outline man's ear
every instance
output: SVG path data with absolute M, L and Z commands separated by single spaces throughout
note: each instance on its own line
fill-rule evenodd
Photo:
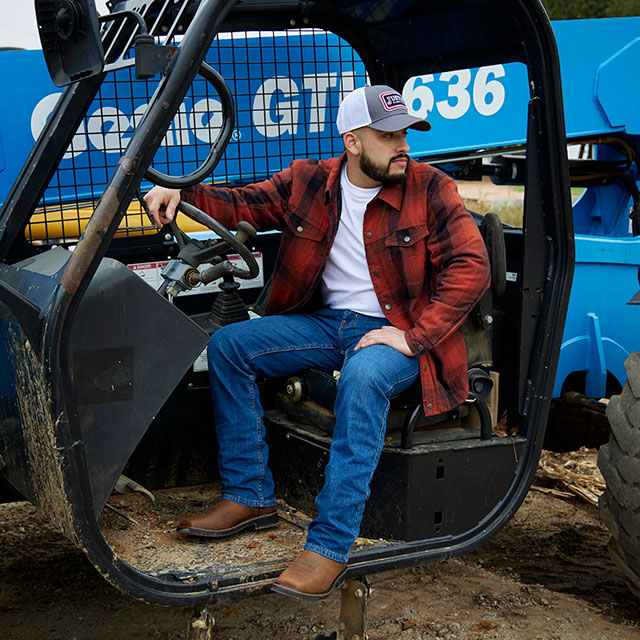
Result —
M 343 141 L 345 149 L 349 154 L 356 156 L 360 155 L 361 147 L 361 141 L 358 135 L 354 131 L 350 131 L 343 135 Z

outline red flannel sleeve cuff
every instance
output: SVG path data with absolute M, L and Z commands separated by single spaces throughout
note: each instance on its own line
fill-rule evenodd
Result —
M 424 336 L 417 335 L 414 329 L 406 332 L 405 337 L 407 344 L 409 348 L 415 356 L 420 356 L 425 354 L 429 349 L 430 345 Z

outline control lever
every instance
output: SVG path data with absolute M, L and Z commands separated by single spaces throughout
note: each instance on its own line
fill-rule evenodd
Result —
M 255 277 L 252 269 L 247 270 L 238 268 L 229 260 L 219 262 L 201 273 L 196 268 L 185 263 L 181 260 L 171 260 L 161 274 L 164 281 L 158 292 L 162 295 L 167 293 L 173 297 L 186 290 L 192 289 L 200 283 L 205 285 L 220 278 L 230 279 L 234 277 L 249 278 Z M 249 222 L 241 221 L 238 225 L 237 233 L 235 235 L 235 239 L 243 244 L 256 236 L 256 230 Z M 228 244 L 224 240 L 222 244 Z
M 241 242 L 245 243 L 249 240 L 255 237 L 257 233 L 255 228 L 249 223 L 245 221 L 240 221 L 237 226 L 236 238 Z
M 253 274 L 253 270 L 249 268 L 249 271 L 235 267 L 230 261 L 226 260 L 204 271 L 200 275 L 200 280 L 203 284 L 207 284 L 221 277 L 238 277 L 242 279 L 251 279 L 258 274 Z M 238 241 L 244 244 L 249 240 L 256 236 L 256 229 L 249 223 L 245 221 L 240 221 L 237 227 L 237 231 L 235 237 Z

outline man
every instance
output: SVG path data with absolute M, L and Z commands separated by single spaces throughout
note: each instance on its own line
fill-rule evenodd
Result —
M 245 219 L 259 230 L 282 229 L 283 233 L 265 317 L 223 327 L 212 336 L 208 351 L 223 498 L 214 508 L 180 522 L 178 530 L 185 534 L 221 538 L 249 528 L 266 528 L 278 523 L 256 379 L 289 375 L 312 366 L 341 371 L 335 405 L 336 422 L 323 488 L 317 497 L 318 517 L 310 523 L 305 548 L 272 587 L 279 592 L 308 600 L 324 599 L 343 580 L 350 548 L 358 534 L 370 482 L 381 452 L 390 397 L 406 389 L 420 376 L 425 413 L 432 416 L 461 404 L 467 396 L 466 353 L 460 326 L 489 284 L 488 260 L 480 234 L 458 195 L 454 181 L 434 168 L 408 159 L 407 128 L 429 130 L 429 123 L 409 115 L 402 96 L 388 85 L 362 87 L 348 94 L 338 109 L 337 126 L 346 147 L 342 157 L 324 161 L 298 160 L 269 180 L 235 190 L 198 185 L 182 192 L 182 197 L 232 229 Z M 146 196 L 150 211 L 159 225 L 172 220 L 181 192 L 156 187 Z

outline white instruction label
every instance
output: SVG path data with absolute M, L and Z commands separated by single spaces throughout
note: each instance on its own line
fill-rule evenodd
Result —
M 141 278 L 156 290 L 162 285 L 163 281 L 161 274 L 163 270 L 167 265 L 169 261 L 158 261 L 156 262 L 129 264 L 128 267 Z M 240 279 L 236 279 L 242 289 L 262 287 L 264 283 L 263 270 L 263 257 L 261 252 L 254 252 L 252 253 L 258 264 L 259 268 L 259 272 L 256 278 L 248 280 Z M 182 292 L 179 296 L 197 295 L 207 293 L 216 293 L 220 291 L 219 283 L 223 281 L 220 279 L 205 285 L 200 284 L 190 290 Z M 237 267 L 246 269 L 246 265 L 243 259 L 237 254 L 232 254 L 227 257 Z M 212 265 L 207 264 L 198 266 L 199 271 L 203 272 Z

